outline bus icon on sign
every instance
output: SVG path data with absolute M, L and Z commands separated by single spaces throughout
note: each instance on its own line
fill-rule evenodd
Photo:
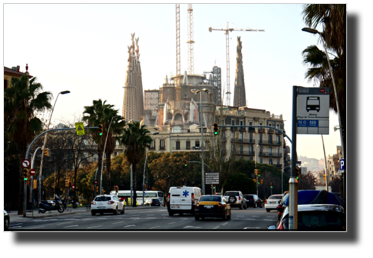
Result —
M 319 112 L 320 108 L 320 97 L 307 97 L 306 106 L 307 113 L 308 112 L 312 110 L 316 110 L 315 111 Z

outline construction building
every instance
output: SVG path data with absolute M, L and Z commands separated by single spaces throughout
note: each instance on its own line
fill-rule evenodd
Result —
M 128 48 L 128 59 L 124 90 L 123 106 L 122 111 L 122 115 L 126 121 L 133 120 L 137 120 L 139 121 L 143 118 L 144 108 L 142 78 L 141 72 L 139 48 L 138 44 L 139 38 L 134 39 L 135 33 L 131 34 L 132 44 Z
M 245 86 L 244 75 L 242 57 L 242 46 L 241 37 L 237 37 L 237 47 L 236 68 L 235 80 L 234 97 L 234 106 L 239 107 L 245 107 L 246 105 L 246 97 Z

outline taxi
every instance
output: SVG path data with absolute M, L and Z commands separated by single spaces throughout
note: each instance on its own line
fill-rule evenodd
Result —
M 199 220 L 199 218 L 205 219 L 203 218 L 207 217 L 219 217 L 223 219 L 224 220 L 231 219 L 231 208 L 227 201 L 223 196 L 215 195 L 204 195 L 198 200 L 200 201 L 196 204 L 195 211 L 195 220 Z

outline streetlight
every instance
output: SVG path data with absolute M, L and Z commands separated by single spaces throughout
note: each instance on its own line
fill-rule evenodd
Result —
M 257 156 L 257 152 L 256 151 L 259 146 L 259 144 L 257 144 L 255 148 L 255 168 L 256 170 Z M 257 183 L 256 181 L 257 194 L 258 196 L 258 178 L 256 174 L 256 179 Z
M 202 191 L 204 195 L 205 193 L 205 188 L 204 171 L 204 152 L 203 135 L 203 126 L 202 109 L 202 91 L 206 92 L 207 93 L 211 93 L 208 89 L 204 88 L 201 90 L 194 89 L 190 91 L 195 94 L 200 93 L 200 115 L 201 139 L 202 155 Z
M 100 178 L 100 187 L 99 194 L 102 194 L 102 180 L 103 168 L 104 158 L 106 146 L 108 136 L 110 129 L 111 124 L 113 119 L 116 118 L 122 117 L 120 116 L 115 116 L 113 117 L 112 117 L 110 122 L 109 125 L 108 129 L 106 133 L 106 136 L 104 148 L 102 155 L 101 173 Z
M 321 36 L 322 40 L 324 46 L 327 59 L 330 73 L 331 75 L 333 86 L 336 102 L 337 111 L 339 123 L 340 128 L 342 126 L 341 121 L 341 117 L 339 109 L 339 105 L 336 87 L 334 78 L 333 71 L 332 71 L 329 58 L 325 41 L 321 33 L 315 29 L 307 28 L 306 27 L 301 30 L 303 31 L 314 34 L 318 34 Z M 342 149 L 342 156 L 343 160 L 345 156 L 344 153 L 344 146 L 343 141 L 342 130 L 340 130 L 340 137 Z M 343 185 L 344 183 L 343 190 L 343 196 L 345 200 L 345 177 L 344 175 Z
M 43 165 L 44 151 L 47 139 L 47 132 L 44 137 L 44 140 L 42 148 L 41 163 L 40 167 L 39 180 L 39 184 L 38 199 L 38 203 L 42 202 L 41 201 L 41 185 L 42 171 Z M 57 101 L 59 94 L 63 94 L 62 95 L 70 93 L 70 91 L 66 90 L 68 91 L 63 91 L 59 92 L 57 96 L 53 107 L 52 110 L 49 120 L 48 127 L 47 125 L 47 130 L 49 130 L 49 128 L 51 121 L 52 115 Z

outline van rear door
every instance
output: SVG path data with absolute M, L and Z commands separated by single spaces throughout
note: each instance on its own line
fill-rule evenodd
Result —
M 171 190 L 170 197 L 170 208 L 173 209 L 180 209 L 180 197 L 181 189 L 179 188 L 175 188 Z

